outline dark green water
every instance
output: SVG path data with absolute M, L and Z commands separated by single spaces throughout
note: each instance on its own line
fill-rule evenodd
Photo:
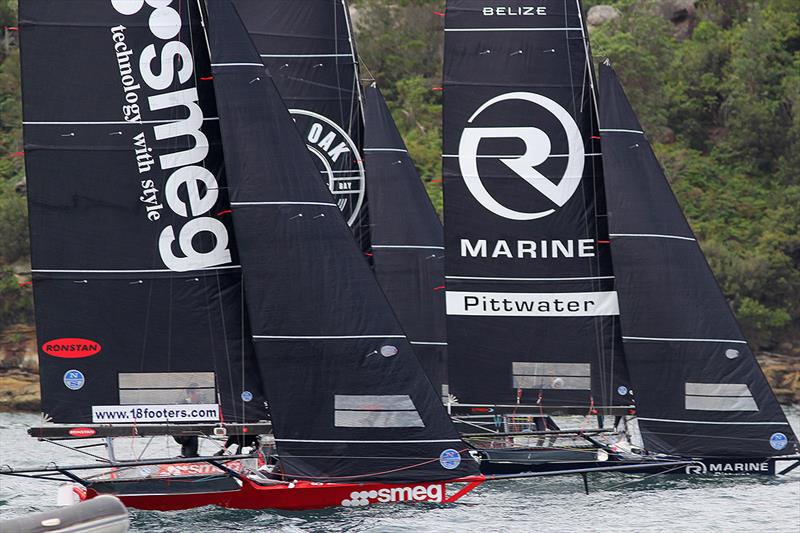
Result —
M 659 476 L 646 479 L 642 476 L 597 474 L 590 478 L 591 495 L 583 495 L 581 478 L 575 476 L 556 478 L 488 483 L 456 504 L 441 505 L 397 504 L 297 513 L 261 511 L 232 511 L 213 508 L 167 513 L 132 511 L 132 531 L 145 532 L 207 533 L 233 531 L 328 532 L 348 531 L 367 532 L 556 532 L 569 531 L 634 532 L 643 531 L 800 533 L 800 473 L 799 469 L 783 478 L 737 477 L 688 478 L 681 476 Z M 34 415 L 0 414 L 0 464 L 39 465 L 52 461 L 82 463 L 87 459 L 31 439 L 24 430 L 38 421 Z M 56 484 L 42 481 L 30 481 L 0 476 L 0 516 L 8 517 L 54 508 Z M 788 410 L 793 427 L 800 428 L 800 407 Z

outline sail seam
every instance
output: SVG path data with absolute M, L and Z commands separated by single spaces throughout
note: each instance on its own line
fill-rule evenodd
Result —
M 581 31 L 583 28 L 569 27 L 561 27 L 557 28 L 445 28 L 445 31 L 461 32 L 474 31 L 480 32 L 487 31 L 485 32 L 504 31 Z
M 379 244 L 373 244 L 372 247 L 375 248 L 389 248 L 412 249 L 435 249 L 444 250 L 445 248 L 444 246 L 430 245 L 401 245 Z
M 659 422 L 684 423 L 697 424 L 727 425 L 789 425 L 789 422 L 749 422 L 745 421 L 737 422 L 713 421 L 682 420 L 638 417 L 639 420 Z
M 672 341 L 689 342 L 726 342 L 742 344 L 747 344 L 747 341 L 743 340 L 724 339 L 704 338 L 668 338 L 646 337 L 622 336 L 623 340 L 637 340 L 660 341 L 664 341 L 668 342 Z
M 432 345 L 447 346 L 448 344 L 447 342 L 431 341 L 409 341 L 410 344 L 415 345 Z
M 623 133 L 644 134 L 644 132 L 640 130 L 622 129 L 602 128 L 598 130 L 601 132 L 616 132 Z
M 579 277 L 563 277 L 553 278 L 549 277 L 545 278 L 528 278 L 506 277 L 491 277 L 469 276 L 445 276 L 446 279 L 463 280 L 477 280 L 500 281 L 580 281 L 589 280 L 610 279 L 614 279 L 616 276 L 601 276 Z
M 410 440 L 343 440 L 321 439 L 286 439 L 276 438 L 275 442 L 288 442 L 311 443 L 345 443 L 368 444 L 388 444 L 425 443 L 461 442 L 461 439 L 432 439 Z
M 642 237 L 661 238 L 682 240 L 691 241 L 696 241 L 696 239 L 694 238 L 675 235 L 657 234 L 643 234 L 621 233 L 612 233 L 608 235 L 611 237 Z
M 307 336 L 291 335 L 287 336 L 269 335 L 253 335 L 252 339 L 262 339 L 269 340 L 274 339 L 278 340 L 289 339 L 348 339 L 375 338 L 379 339 L 388 338 L 406 338 L 405 335 L 390 334 L 386 335 L 344 335 L 324 336 L 326 335 L 318 336 Z
M 118 269 L 120 270 L 74 270 L 52 269 L 32 269 L 31 272 L 36 273 L 143 273 L 152 272 L 175 273 L 180 273 L 170 269 L 154 269 L 132 270 Z M 241 269 L 241 265 L 230 265 L 189 271 L 188 273 L 230 269 Z M 185 274 L 188 272 L 180 272 L 181 274 Z
M 212 63 L 211 66 L 214 67 L 219 67 L 240 66 L 249 66 L 264 67 L 263 63 L 241 62 L 233 62 L 229 63 Z
M 337 204 L 324 202 L 317 202 L 295 201 L 271 201 L 267 202 L 231 202 L 230 206 L 243 206 L 266 205 L 308 205 L 331 206 L 338 207 Z
M 286 57 L 291 58 L 305 58 L 328 57 L 349 57 L 353 58 L 355 56 L 353 54 L 343 53 L 336 53 L 332 54 L 260 54 L 260 57 L 265 58 L 282 58 Z
M 182 119 L 162 119 L 160 120 L 143 120 L 134 122 L 126 121 L 43 121 L 24 121 L 22 125 L 129 125 L 152 124 L 163 124 L 175 122 Z M 218 121 L 220 117 L 204 117 L 203 121 Z

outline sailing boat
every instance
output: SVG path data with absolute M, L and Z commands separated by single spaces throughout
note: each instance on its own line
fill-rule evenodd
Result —
M 365 167 L 367 174 L 367 195 L 369 199 L 374 272 L 380 284 L 410 341 L 421 364 L 437 391 L 441 389 L 443 398 L 447 401 L 445 312 L 444 301 L 444 253 L 443 228 L 379 88 L 374 82 L 365 90 Z
M 118 412 L 132 419 L 132 436 L 148 421 L 175 428 L 175 422 L 205 420 L 225 428 L 216 400 L 236 416 L 236 402 L 225 403 L 223 392 L 199 402 L 182 403 L 180 395 L 213 394 L 221 376 L 232 382 L 233 357 L 207 364 L 204 350 L 227 339 L 238 340 L 234 354 L 247 354 L 247 385 L 239 383 L 241 403 L 250 404 L 254 390 L 264 395 L 256 412 L 262 416 L 267 399 L 279 458 L 272 471 L 229 467 L 231 456 L 184 459 L 171 463 L 204 462 L 225 473 L 233 487 L 194 490 L 188 483 L 154 483 L 146 467 L 171 461 L 115 461 L 75 467 L 46 467 L 86 486 L 90 495 L 116 491 L 127 506 L 151 509 L 179 509 L 212 504 L 234 508 L 302 509 L 396 501 L 455 501 L 484 481 L 425 374 L 332 197 L 230 0 L 208 1 L 205 34 L 198 5 L 188 2 L 179 9 L 168 4 L 82 2 L 82 9 L 53 9 L 35 1 L 22 4 L 26 123 L 36 274 L 56 272 L 64 277 L 57 284 L 42 276 L 35 279 L 39 325 L 47 340 L 55 327 L 65 342 L 44 341 L 42 357 L 46 364 L 73 364 L 73 351 L 94 362 L 83 379 L 103 384 L 76 394 L 65 413 L 53 410 L 65 424 L 93 414 L 95 422 L 113 420 Z M 74 59 L 74 42 L 91 43 L 90 50 L 115 49 L 117 54 L 88 64 L 97 71 L 93 77 L 72 76 L 62 89 L 74 104 L 67 109 L 52 105 L 38 52 L 49 38 L 58 45 L 66 67 L 88 68 Z M 106 220 L 97 230 L 109 252 L 94 258 L 101 243 L 83 237 L 54 241 L 68 216 L 83 230 Z M 133 489 L 118 493 L 119 483 L 78 477 L 76 470 L 109 468 L 135 472 L 126 480 Z M 157 353 L 139 348 L 162 333 L 170 340 L 197 350 L 172 357 L 169 344 Z M 169 61 L 180 60 L 157 76 L 148 70 L 159 45 Z M 90 105 L 89 80 L 109 92 L 101 105 Z M 142 98 L 122 121 L 108 120 L 121 110 L 114 103 Z M 172 312 L 156 325 L 148 321 L 153 302 Z M 230 264 L 236 278 L 226 286 L 219 271 Z M 135 251 L 147 256 L 146 265 L 124 263 Z M 107 180 L 97 180 L 84 169 L 85 158 Z M 128 295 L 146 280 L 154 286 L 138 297 Z M 192 383 L 176 382 L 175 368 L 191 374 Z M 85 426 L 71 436 L 94 436 L 99 428 Z M 54 297 L 63 292 L 74 300 L 72 310 Z M 131 351 L 113 335 L 130 333 Z M 61 170 L 58 190 L 44 185 Z M 120 387 L 100 395 L 100 389 L 119 380 Z M 76 340 L 80 334 L 92 339 L 105 332 L 94 344 Z M 99 270 L 79 261 L 104 260 Z M 75 258 L 76 265 L 55 262 L 60 257 Z M 212 329 L 213 320 L 236 329 Z M 132 68 L 134 51 L 139 51 L 138 72 Z M 460 490 L 448 496 L 449 484 L 459 483 Z M 244 306 L 225 309 L 226 300 Z M 50 389 L 42 388 L 50 407 Z M 70 115 L 86 107 L 83 117 Z
M 586 415 L 627 414 L 634 402 L 619 330 L 619 312 L 606 226 L 603 172 L 591 57 L 579 3 L 572 1 L 538 7 L 531 16 L 504 16 L 474 0 L 449 1 L 445 19 L 443 130 L 444 213 L 445 223 L 449 389 L 460 402 L 450 406 L 454 414 L 483 428 L 473 436 L 486 435 L 483 467 L 489 468 L 493 457 L 506 468 L 537 468 L 551 461 L 576 463 L 604 459 L 611 450 L 594 439 L 609 429 L 560 431 L 548 415 L 569 413 Z M 525 442 L 509 449 L 505 437 Z M 559 438 L 568 448 L 552 446 Z M 547 433 L 547 449 L 541 449 Z
M 625 355 L 637 399 L 638 424 L 646 451 L 696 459 L 696 464 L 686 468 L 693 473 L 722 472 L 775 474 L 775 458 L 799 452 L 797 439 L 752 353 L 654 154 L 610 64 L 601 64 L 600 113 L 611 247 L 616 275 Z
M 260 0 L 234 0 L 234 4 L 242 19 L 262 61 L 269 70 L 282 98 L 289 108 L 323 179 L 328 185 L 363 251 L 369 254 L 370 232 L 363 158 L 363 101 L 358 60 L 348 8 L 345 0 L 274 0 L 267 2 Z

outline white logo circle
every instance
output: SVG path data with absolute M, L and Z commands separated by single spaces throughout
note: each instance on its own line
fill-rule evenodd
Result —
M 545 162 L 551 156 L 551 142 L 549 136 L 541 129 L 534 127 L 467 127 L 462 131 L 458 156 L 461 173 L 468 190 L 485 208 L 502 217 L 513 220 L 531 220 L 545 217 L 555 212 L 555 208 L 534 212 L 526 212 L 510 209 L 496 200 L 487 190 L 480 177 L 478 167 L 478 150 L 481 140 L 489 138 L 517 138 L 524 142 L 526 152 L 521 156 L 500 157 L 499 160 L 558 207 L 562 207 L 574 194 L 581 182 L 585 156 L 582 135 L 572 116 L 560 105 L 551 99 L 536 93 L 524 92 L 511 92 L 494 97 L 479 107 L 468 120 L 470 124 L 483 112 L 493 105 L 507 100 L 523 100 L 539 105 L 551 113 L 560 123 L 568 141 L 568 151 L 566 168 L 558 184 L 534 168 Z
M 347 132 L 334 121 L 320 114 L 302 109 L 289 109 L 298 128 L 321 173 L 322 177 L 326 182 L 347 222 L 351 227 L 358 219 L 365 196 L 365 171 L 358 148 Z

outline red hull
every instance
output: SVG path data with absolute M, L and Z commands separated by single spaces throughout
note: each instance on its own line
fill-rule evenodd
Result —
M 381 503 L 411 502 L 453 503 L 487 480 L 484 475 L 478 475 L 443 481 L 398 484 L 380 483 L 317 483 L 304 481 L 275 485 L 261 485 L 245 478 L 239 491 L 209 493 L 177 494 L 117 495 L 126 506 L 139 509 L 165 511 L 180 510 L 211 505 L 234 509 L 274 509 L 296 511 L 309 510 L 340 506 L 363 506 Z M 98 495 L 90 490 L 89 497 Z

